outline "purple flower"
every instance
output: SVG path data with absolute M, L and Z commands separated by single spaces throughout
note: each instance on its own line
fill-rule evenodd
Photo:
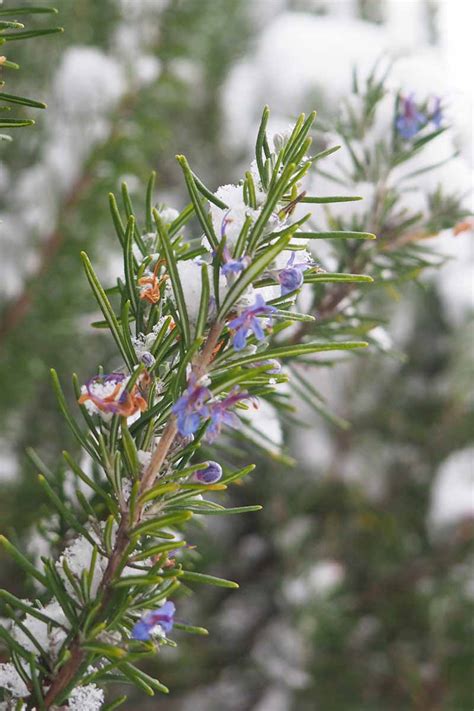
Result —
M 197 483 L 211 485 L 209 484 L 214 484 L 219 481 L 222 476 L 222 467 L 217 462 L 213 461 L 209 461 L 208 466 L 202 469 L 195 472 L 193 478 Z
M 261 295 L 257 294 L 254 305 L 244 309 L 238 317 L 229 322 L 229 328 L 235 331 L 233 338 L 233 346 L 236 351 L 239 351 L 246 347 L 248 332 L 252 331 L 257 340 L 264 340 L 264 333 L 262 327 L 257 317 L 275 312 L 276 308 L 267 304 Z
M 149 641 L 155 627 L 159 625 L 162 629 L 165 635 L 172 630 L 174 622 L 175 607 L 174 603 L 168 601 L 161 607 L 153 611 L 147 613 L 136 623 L 132 629 L 131 635 L 132 639 L 140 641 Z
M 233 427 L 237 427 L 239 423 L 239 419 L 235 413 L 228 410 L 240 401 L 250 397 L 249 392 L 241 392 L 237 385 L 227 397 L 211 404 L 209 408 L 209 413 L 211 420 L 206 433 L 206 440 L 212 442 L 216 439 L 220 432 L 223 425 L 227 425 Z
M 152 368 L 155 363 L 156 362 L 154 357 L 151 352 L 145 351 L 141 354 L 140 359 L 140 361 L 144 364 L 147 369 Z
M 250 262 L 250 258 L 246 256 L 236 259 L 233 258 L 227 246 L 225 246 L 223 250 L 223 254 L 224 264 L 221 268 L 222 274 L 228 278 L 244 270 L 248 266 Z
M 221 224 L 220 235 L 222 239 L 225 236 L 226 230 L 227 225 L 233 221 L 231 217 L 229 216 L 231 212 L 231 209 L 228 209 L 223 218 Z
M 434 97 L 434 105 L 433 110 L 430 115 L 430 120 L 434 125 L 436 129 L 439 129 L 443 120 L 443 114 L 441 105 L 441 101 L 440 97 Z
M 281 296 L 285 295 L 294 291 L 302 286 L 304 279 L 303 272 L 311 266 L 313 265 L 307 258 L 306 261 L 295 264 L 296 252 L 294 251 L 287 262 L 287 266 L 283 269 L 279 270 L 277 277 L 281 285 Z
M 194 434 L 199 427 L 202 418 L 208 417 L 209 411 L 204 402 L 212 396 L 207 387 L 198 384 L 195 377 L 192 373 L 188 382 L 188 386 L 184 393 L 173 406 L 172 410 L 173 414 L 177 417 L 179 434 L 185 437 Z
M 401 98 L 401 112 L 396 118 L 396 128 L 400 136 L 408 141 L 415 136 L 427 122 L 427 117 L 418 110 L 413 93 L 411 95 L 405 98 Z

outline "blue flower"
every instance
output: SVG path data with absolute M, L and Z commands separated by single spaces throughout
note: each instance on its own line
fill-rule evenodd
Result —
M 208 466 L 202 469 L 195 472 L 193 478 L 197 483 L 210 485 L 215 483 L 221 479 L 222 475 L 222 467 L 217 462 L 213 461 L 209 461 Z
M 261 295 L 257 294 L 254 305 L 244 309 L 238 317 L 229 322 L 229 328 L 235 331 L 233 337 L 233 346 L 236 351 L 240 351 L 246 347 L 248 332 L 252 331 L 257 340 L 263 340 L 265 336 L 261 325 L 257 317 L 275 312 L 276 308 L 267 304 Z
M 396 118 L 396 128 L 400 136 L 405 139 L 408 140 L 412 139 L 427 123 L 427 117 L 418 110 L 413 93 L 409 96 L 401 99 L 401 112 Z
M 296 252 L 293 251 L 284 269 L 279 270 L 277 277 L 281 285 L 281 294 L 282 296 L 292 292 L 298 289 L 302 286 L 304 279 L 303 272 L 313 265 L 307 258 L 306 261 L 295 264 Z
M 147 613 L 133 626 L 131 634 L 131 638 L 140 641 L 149 641 L 155 627 L 159 625 L 166 636 L 172 629 L 174 624 L 175 604 L 169 601 L 161 607 L 153 611 Z
M 236 259 L 233 258 L 226 245 L 223 250 L 223 255 L 224 263 L 221 269 L 222 274 L 229 280 L 228 278 L 241 272 L 248 266 L 250 262 L 250 258 L 246 256 Z
M 219 434 L 223 425 L 227 425 L 236 428 L 239 424 L 239 419 L 236 414 L 228 410 L 240 401 L 250 397 L 249 392 L 241 392 L 239 387 L 235 387 L 227 397 L 211 404 L 209 408 L 210 422 L 206 432 L 206 441 L 213 442 Z
M 177 418 L 178 430 L 179 434 L 186 437 L 195 433 L 199 427 L 202 419 L 208 417 L 209 413 L 208 408 L 204 403 L 212 396 L 207 387 L 198 384 L 194 375 L 191 375 L 188 382 L 188 386 L 184 393 L 173 406 L 172 411 Z
M 140 359 L 140 360 L 145 366 L 145 367 L 149 369 L 152 368 L 156 361 L 154 357 L 151 352 L 145 351 L 141 354 Z
M 227 225 L 233 221 L 231 217 L 230 218 L 231 209 L 228 209 L 225 213 L 222 220 L 221 224 L 220 235 L 222 239 L 226 234 L 226 231 Z
M 441 101 L 440 97 L 434 97 L 434 105 L 432 113 L 430 115 L 430 121 L 432 122 L 436 129 L 439 129 L 443 120 L 443 114 L 441 105 Z

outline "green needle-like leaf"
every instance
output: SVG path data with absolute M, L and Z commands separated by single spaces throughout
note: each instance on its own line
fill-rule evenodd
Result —
M 8 42 L 13 41 L 28 39 L 36 37 L 44 36 L 63 32 L 65 28 L 59 27 L 54 28 L 42 29 L 35 30 L 22 31 L 15 33 L 4 33 L 1 35 L 2 39 Z
M 206 584 L 226 588 L 235 589 L 239 588 L 238 583 L 217 577 L 203 574 L 192 571 L 183 571 L 180 576 L 180 581 L 190 582 L 194 582 L 202 584 Z
M 19 16 L 29 14 L 58 14 L 58 10 L 54 7 L 40 6 L 19 6 L 21 7 L 14 6 L 16 7 L 2 8 L 0 10 L 0 16 L 5 15 L 10 15 Z
M 166 227 L 161 219 L 157 210 L 153 210 L 154 219 L 159 233 L 160 241 L 166 261 L 167 269 L 171 282 L 178 312 L 180 316 L 180 326 L 184 340 L 185 347 L 188 347 L 191 340 L 189 321 L 186 304 L 177 266 L 177 263 L 174 251 L 171 245 L 168 233 Z
M 97 459 L 97 453 L 87 440 L 78 426 L 75 420 L 70 413 L 58 376 L 55 370 L 51 369 L 51 375 L 53 383 L 53 388 L 55 391 L 59 407 L 71 431 L 81 445 L 92 457 Z
M 189 625 L 181 623 L 175 622 L 174 625 L 174 629 L 181 630 L 191 634 L 195 634 L 201 636 L 207 636 L 210 634 L 206 628 Z
M 116 199 L 113 193 L 109 193 L 109 206 L 117 236 L 122 247 L 125 243 L 125 230 L 118 207 Z
M 196 325 L 196 330 L 195 334 L 196 338 L 200 338 L 203 334 L 209 317 L 210 295 L 210 289 L 208 269 L 207 265 L 203 265 L 201 269 L 201 295 L 198 315 Z
M 137 278 L 135 273 L 134 264 L 135 260 L 133 254 L 133 238 L 135 227 L 135 220 L 133 216 L 131 216 L 128 221 L 128 222 L 125 234 L 125 241 L 123 253 L 124 257 L 124 267 L 125 281 L 130 302 L 134 314 L 137 315 L 139 310 L 139 299 L 137 285 Z M 124 324 L 122 319 L 122 326 L 128 328 L 128 320 Z
M 132 370 L 135 358 L 133 353 L 131 353 L 121 330 L 116 316 L 113 311 L 110 303 L 95 273 L 88 257 L 86 253 L 82 251 L 81 256 L 86 274 L 87 278 L 101 310 L 108 324 L 111 333 L 122 355 L 130 370 Z
M 146 229 L 149 234 L 153 231 L 153 216 L 152 212 L 153 208 L 153 195 L 155 186 L 156 176 L 156 172 L 152 171 L 147 185 L 145 207 L 145 215 Z
M 330 203 L 349 202 L 362 200 L 363 198 L 359 196 L 328 196 L 324 197 L 308 196 L 304 196 L 299 202 L 306 203 L 323 204 Z
M 260 361 L 264 358 L 267 359 L 282 359 L 322 352 L 345 350 L 350 350 L 368 347 L 368 342 L 342 342 L 320 343 L 318 342 L 293 345 L 286 345 L 269 349 L 263 352 L 241 357 L 230 361 L 233 366 L 240 366 Z
M 213 227 L 209 216 L 202 202 L 193 174 L 185 157 L 181 155 L 177 155 L 177 160 L 183 171 L 187 188 L 195 211 L 204 232 L 212 248 L 217 250 L 218 244 L 218 240 Z
M 269 107 L 265 106 L 263 110 L 262 117 L 257 136 L 256 146 L 256 150 L 255 150 L 257 166 L 262 183 L 266 188 L 266 182 L 264 164 L 264 143 L 266 139 L 266 129 L 269 117 Z
M 294 233 L 294 237 L 306 239 L 351 239 L 374 240 L 376 239 L 376 235 L 371 233 L 352 231 L 319 231 L 317 232 L 298 232 Z
M 304 281 L 306 283 L 373 283 L 374 279 L 370 275 L 365 275 L 342 273 L 337 273 L 323 272 L 321 273 L 311 273 L 305 274 Z
M 6 101 L 10 103 L 22 105 L 37 108 L 43 109 L 47 108 L 47 104 L 35 100 L 10 94 L 4 92 L 0 92 L 0 100 Z
M 5 590 L 0 590 L 0 599 L 12 606 L 14 608 L 19 610 L 55 627 L 61 627 L 61 625 L 55 620 L 42 612 L 33 606 L 28 604 Z
M 15 128 L 34 125 L 35 121 L 30 119 L 13 119 L 7 118 L 9 119 L 0 118 L 0 128 Z
M 175 525 L 178 525 L 186 521 L 191 518 L 192 513 L 188 511 L 183 511 L 147 520 L 136 526 L 131 533 L 132 537 L 137 537 Z
M 6 551 L 25 572 L 39 581 L 42 585 L 46 586 L 47 582 L 46 577 L 37 569 L 33 563 L 29 560 L 4 536 L 0 534 L 0 544 Z

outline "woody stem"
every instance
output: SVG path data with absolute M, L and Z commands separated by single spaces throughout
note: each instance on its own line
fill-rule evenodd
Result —
M 123 511 L 117 532 L 114 548 L 111 554 L 99 586 L 99 591 L 102 595 L 102 600 L 96 616 L 104 614 L 112 593 L 111 583 L 122 563 L 124 555 L 129 544 L 129 530 L 140 521 L 143 511 L 143 505 L 138 504 L 132 521 L 128 509 Z M 70 656 L 53 681 L 44 700 L 44 709 L 50 709 L 55 702 L 72 682 L 85 659 L 85 651 L 81 648 L 82 636 L 78 633 L 71 642 L 69 648 Z M 140 488 L 140 496 L 151 489 L 174 442 L 178 431 L 175 417 L 171 416 L 154 451 L 149 465 L 143 475 Z M 193 366 L 193 371 L 197 378 L 202 377 L 207 371 L 224 325 L 222 321 L 216 321 L 211 328 L 203 348 Z

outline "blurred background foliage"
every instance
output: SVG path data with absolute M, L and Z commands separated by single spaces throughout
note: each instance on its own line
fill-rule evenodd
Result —
M 469 311 L 460 291 L 470 288 L 464 274 L 470 258 L 465 235 L 445 236 L 454 261 L 395 291 L 363 292 L 369 312 L 384 318 L 394 346 L 321 370 L 317 381 L 339 414 L 353 425 L 342 429 L 299 404 L 305 429 L 283 422 L 282 433 L 286 453 L 299 462 L 293 467 L 257 451 L 258 471 L 235 493 L 236 504 L 265 503 L 263 512 L 195 528 L 194 542 L 201 569 L 240 581 L 240 591 L 203 590 L 188 601 L 184 611 L 190 621 L 209 627 L 209 639 L 180 639 L 178 650 L 167 650 L 156 661 L 162 678 L 173 691 L 170 699 L 131 700 L 128 708 L 209 711 L 374 710 L 466 711 L 472 707 L 472 572 L 472 410 Z M 1 144 L 0 198 L 0 528 L 26 540 L 34 523 L 47 513 L 24 449 L 32 445 L 52 467 L 63 448 L 75 448 L 53 401 L 48 372 L 53 364 L 64 382 L 73 368 L 83 382 L 97 363 L 110 364 L 111 344 L 90 327 L 92 302 L 77 257 L 86 248 L 106 281 L 119 266 L 106 196 L 126 179 L 133 198 L 140 199 L 150 170 L 157 170 L 157 200 L 182 208 L 184 196 L 174 154 L 182 153 L 213 188 L 236 177 L 254 132 L 244 120 L 270 102 L 285 126 L 311 99 L 325 121 L 335 117 L 339 97 L 332 83 L 341 75 L 351 84 L 351 30 L 362 37 L 353 55 L 372 62 L 385 41 L 394 54 L 442 51 L 439 2 L 232 0 L 58 0 L 63 34 L 14 47 L 21 72 L 7 78 L 17 93 L 46 100 L 50 108 L 10 144 Z M 294 23 L 320 21 L 329 32 L 346 27 L 347 48 L 328 56 L 328 67 L 296 65 L 290 78 L 281 63 L 300 39 L 289 32 Z M 9 562 L 1 561 L 0 585 L 26 595 L 29 591 Z M 363 32 L 376 33 L 370 58 L 362 46 Z M 401 40 L 396 33 L 403 20 L 417 25 Z M 246 80 L 245 62 L 261 84 Z M 457 150 L 468 150 L 460 130 Z M 235 457 L 249 456 L 242 442 Z M 279 437 L 281 426 L 273 423 L 272 438 Z

